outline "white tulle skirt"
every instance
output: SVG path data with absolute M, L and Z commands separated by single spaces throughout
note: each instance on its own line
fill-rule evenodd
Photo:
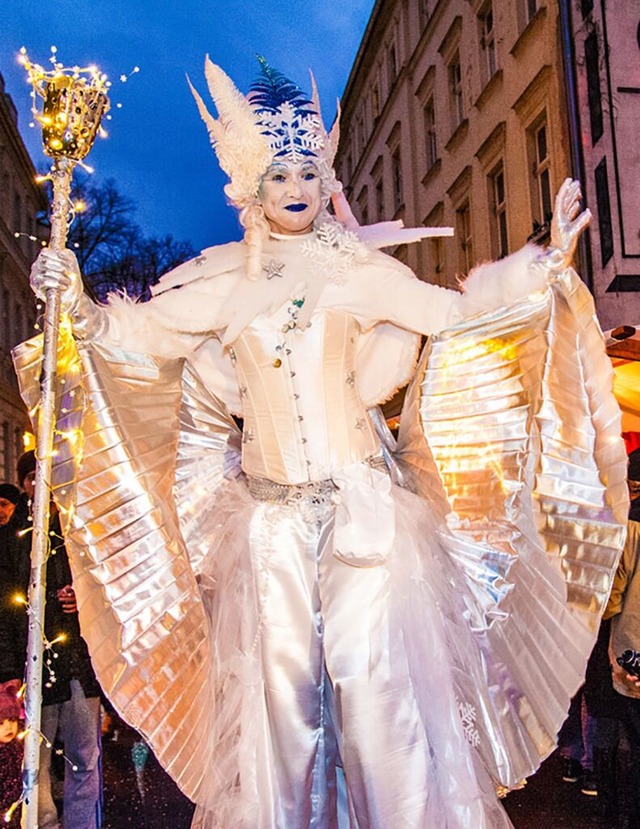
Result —
M 376 567 L 354 567 L 335 557 L 332 543 L 334 508 L 330 501 L 310 498 L 289 506 L 253 500 L 242 481 L 231 482 L 202 526 L 208 529 L 209 552 L 200 581 L 213 632 L 215 673 L 211 703 L 215 708 L 215 762 L 210 775 L 207 802 L 217 804 L 214 810 L 197 809 L 193 825 L 202 829 L 304 829 L 384 829 L 497 829 L 511 826 L 476 750 L 481 737 L 474 721 L 487 689 L 477 646 L 469 627 L 460 578 L 452 561 L 442 548 L 425 500 L 395 486 L 396 542 L 388 561 Z M 478 695 L 461 698 L 455 672 L 465 674 L 464 686 L 485 685 Z

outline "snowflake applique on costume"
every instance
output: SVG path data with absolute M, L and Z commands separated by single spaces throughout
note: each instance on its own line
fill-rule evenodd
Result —
M 344 284 L 347 273 L 354 268 L 356 255 L 360 242 L 356 234 L 346 230 L 339 224 L 335 222 L 326 222 L 317 231 L 317 238 L 312 241 L 305 241 L 301 248 L 303 255 L 311 260 L 311 270 L 314 276 L 322 278 L 329 282 L 340 285 Z
M 324 147 L 323 127 L 318 116 L 293 106 L 289 101 L 281 105 L 276 115 L 259 121 L 259 125 L 262 129 L 262 134 L 266 136 L 275 158 L 285 156 L 294 163 L 300 163 L 309 157 L 318 155 Z
M 457 705 L 462 724 L 463 732 L 466 740 L 472 747 L 478 747 L 480 743 L 480 736 L 476 726 L 476 707 L 470 703 L 462 702 L 457 699 Z

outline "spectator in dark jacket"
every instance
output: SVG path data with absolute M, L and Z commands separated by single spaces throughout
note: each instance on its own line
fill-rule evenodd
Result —
M 621 667 L 616 660 L 626 652 L 640 653 L 640 448 L 629 454 L 628 483 L 631 502 L 626 543 L 613 584 L 609 602 L 604 615 L 604 619 L 611 619 L 611 637 L 609 651 L 614 689 L 617 693 L 621 709 L 621 718 L 625 726 L 626 740 L 617 756 L 619 826 L 623 829 L 634 829 L 640 825 L 640 679 Z

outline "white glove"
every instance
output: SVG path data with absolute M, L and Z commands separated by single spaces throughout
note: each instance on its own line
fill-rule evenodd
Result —
M 579 237 L 591 220 L 591 212 L 587 209 L 581 212 L 581 186 L 579 181 L 566 178 L 558 192 L 556 197 L 551 225 L 551 244 L 546 253 L 547 265 L 553 270 L 562 271 L 571 265 Z
M 61 307 L 64 312 L 72 314 L 77 308 L 83 295 L 83 284 L 77 260 L 74 254 L 71 250 L 56 251 L 49 248 L 44 248 L 32 266 L 30 274 L 30 285 L 34 293 L 41 299 L 45 299 L 47 290 L 52 288 L 61 290 Z

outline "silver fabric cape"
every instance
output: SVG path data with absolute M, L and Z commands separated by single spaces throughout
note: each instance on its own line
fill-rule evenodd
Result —
M 441 542 L 468 584 L 465 620 L 477 641 L 477 667 L 453 664 L 457 694 L 476 703 L 477 752 L 497 787 L 514 787 L 552 750 L 571 696 L 580 685 L 624 539 L 627 512 L 626 463 L 618 407 L 611 393 L 612 373 L 589 293 L 575 273 L 569 269 L 544 291 L 512 306 L 469 319 L 429 339 L 406 397 L 397 447 L 387 436 L 383 442 L 395 481 L 426 498 L 439 521 Z M 63 516 L 83 632 L 102 687 L 124 719 L 140 731 L 183 791 L 196 802 L 206 801 L 206 780 L 215 747 L 199 738 L 212 728 L 210 626 L 198 581 L 209 542 L 199 520 L 226 482 L 240 474 L 240 433 L 223 406 L 181 361 L 164 361 L 91 342 L 75 344 L 69 329 L 62 331 L 59 359 L 58 406 L 52 486 Z M 37 416 L 42 338 L 19 345 L 13 353 L 23 397 L 33 418 Z M 467 687 L 477 668 L 485 678 L 482 687 Z

